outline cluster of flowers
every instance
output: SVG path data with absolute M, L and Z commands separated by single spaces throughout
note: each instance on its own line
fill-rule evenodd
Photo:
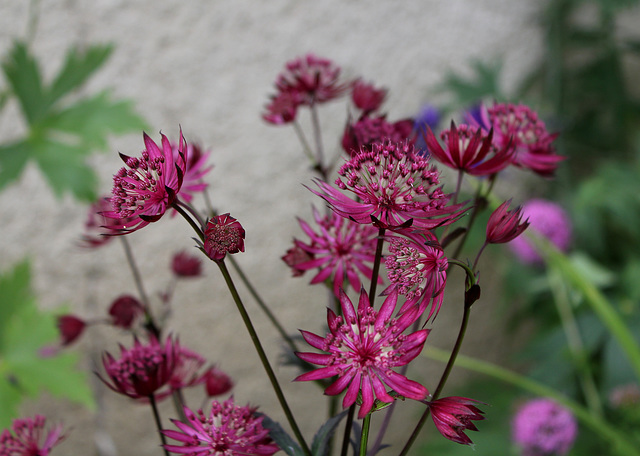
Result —
M 310 54 L 287 63 L 275 84 L 276 90 L 262 117 L 273 125 L 294 124 L 301 108 L 309 108 L 315 120 L 318 105 L 349 94 L 357 116 L 348 118 L 341 141 L 345 155 L 332 186 L 327 178 L 332 170 L 324 163 L 319 140 L 316 147 L 313 169 L 320 173 L 312 192 L 323 200 L 330 210 L 323 213 L 314 208 L 313 221 L 298 220 L 309 241 L 297 240 L 283 258 L 297 277 L 314 270 L 312 284 L 327 284 L 336 306 L 327 310 L 328 333 L 324 336 L 302 330 L 303 339 L 318 352 L 295 351 L 308 368 L 294 380 L 315 381 L 333 379 L 324 390 L 329 397 L 344 393 L 343 408 L 359 407 L 357 418 L 363 419 L 400 397 L 422 402 L 443 436 L 461 444 L 472 444 L 465 431 L 477 429 L 472 421 L 484 419 L 477 400 L 459 397 L 438 397 L 442 384 L 431 395 L 424 385 L 406 376 L 407 366 L 420 355 L 430 331 L 423 326 L 434 319 L 443 304 L 448 268 L 454 263 L 468 271 L 464 315 L 479 296 L 476 266 L 485 246 L 513 241 L 529 226 L 521 207 L 510 210 L 510 199 L 499 205 L 489 218 L 484 243 L 471 267 L 444 252 L 457 239 L 459 251 L 481 205 L 478 198 L 471 204 L 458 202 L 463 175 L 477 176 L 491 183 L 509 166 L 527 169 L 549 178 L 563 158 L 556 154 L 552 144 L 555 137 L 529 106 L 501 103 L 480 107 L 464 115 L 465 124 L 452 124 L 436 138 L 431 125 L 410 118 L 390 123 L 380 109 L 388 91 L 360 80 L 341 81 L 339 68 L 329 60 Z M 101 238 L 86 235 L 85 244 L 96 246 L 159 221 L 168 210 L 184 217 L 198 234 L 200 251 L 219 266 L 229 285 L 230 279 L 225 264 L 226 255 L 244 251 L 245 230 L 230 214 L 217 215 L 211 207 L 206 219 L 191 205 L 194 193 L 204 191 L 208 152 L 187 144 L 181 132 L 176 146 L 163 134 L 160 146 L 144 134 L 144 150 L 139 157 L 121 156 L 125 164 L 115 175 L 112 195 L 100 202 L 87 226 L 101 234 Z M 104 373 L 99 376 L 112 391 L 152 403 L 177 393 L 183 388 L 206 382 L 209 396 L 229 391 L 231 380 L 213 367 L 206 368 L 204 358 L 180 345 L 174 337 L 161 337 L 161 328 L 154 322 L 147 304 L 126 296 L 115 301 L 109 311 L 112 324 L 129 329 L 137 315 L 145 315 L 145 343 L 136 337 L 130 349 L 121 348 L 119 358 L 106 353 L 103 358 Z M 232 398 L 222 403 L 213 401 L 209 414 L 184 407 L 181 420 L 172 420 L 179 430 L 161 430 L 164 451 L 182 454 L 274 454 L 278 449 L 253 407 L 236 407 Z M 68 344 L 77 338 L 87 324 L 79 317 L 67 316 L 59 321 L 64 343 Z M 439 171 L 432 159 L 459 172 L 457 189 L 449 195 L 442 190 Z M 173 261 L 175 275 L 199 276 L 199 262 L 183 253 Z M 388 283 L 381 292 L 386 299 L 376 308 L 377 286 L 386 283 L 379 269 L 384 263 Z M 470 212 L 468 227 L 452 229 L 453 225 Z M 359 295 L 356 306 L 349 296 L 350 288 Z M 165 443 L 164 436 L 177 441 L 178 446 Z M 237 292 L 229 286 L 239 307 Z M 209 378 L 218 388 L 210 391 Z

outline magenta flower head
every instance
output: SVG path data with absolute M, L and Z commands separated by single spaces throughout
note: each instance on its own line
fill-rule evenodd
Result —
M 120 154 L 126 166 L 120 169 L 114 177 L 114 184 L 112 192 L 111 203 L 114 210 L 102 212 L 104 216 L 115 219 L 134 218 L 133 224 L 122 227 L 119 225 L 106 227 L 110 229 L 120 229 L 120 234 L 125 234 L 142 228 L 152 222 L 158 221 L 177 199 L 186 170 L 188 155 L 186 142 L 180 131 L 180 137 L 177 156 L 174 156 L 173 148 L 167 137 L 163 134 L 161 148 L 144 132 L 143 137 L 146 149 L 142 152 L 140 157 L 130 157 Z
M 4 429 L 0 435 L 0 455 L 5 456 L 48 456 L 54 446 L 61 442 L 65 437 L 62 433 L 62 425 L 55 425 L 45 433 L 45 426 L 46 418 L 41 415 L 35 415 L 34 417 L 14 419 L 10 429 Z
M 121 295 L 112 302 L 108 312 L 111 318 L 112 325 L 125 329 L 131 329 L 136 318 L 144 313 L 144 308 L 141 302 L 133 296 L 129 295 Z
M 212 367 L 205 373 L 205 389 L 208 396 L 212 397 L 224 394 L 230 391 L 234 385 L 231 377 L 223 371 L 216 367 Z
M 387 236 L 389 243 L 389 255 L 384 259 L 391 285 L 382 294 L 387 294 L 394 289 L 401 295 L 405 295 L 406 301 L 399 312 L 403 312 L 411 306 L 417 305 L 420 316 L 431 303 L 431 307 L 427 320 L 436 315 L 442 305 L 446 283 L 448 265 L 448 261 L 436 237 L 429 231 L 416 232 L 411 230 L 403 230 L 402 236 L 396 235 Z
M 522 216 L 528 218 L 531 230 L 546 238 L 560 250 L 565 252 L 569 249 L 572 238 L 572 226 L 571 221 L 566 211 L 559 205 L 551 201 L 540 199 L 532 199 L 523 206 Z M 542 258 L 538 253 L 530 241 L 524 237 L 519 237 L 510 242 L 509 247 L 519 260 L 526 264 L 536 264 L 542 262 Z
M 346 279 L 353 289 L 358 290 L 362 287 L 358 272 L 370 280 L 373 274 L 372 267 L 375 257 L 378 230 L 370 225 L 364 225 L 356 223 L 332 213 L 323 216 L 313 207 L 313 216 L 315 223 L 315 230 L 310 224 L 299 218 L 300 226 L 310 239 L 309 244 L 298 240 L 294 240 L 295 246 L 310 256 L 309 261 L 295 263 L 295 269 L 302 271 L 313 269 L 319 269 L 310 284 L 324 283 L 328 278 L 332 280 L 334 293 L 337 297 Z
M 338 395 L 346 389 L 342 407 L 346 408 L 354 404 L 360 392 L 362 401 L 358 414 L 358 418 L 364 418 L 373 408 L 375 399 L 385 403 L 392 403 L 394 398 L 386 389 L 385 385 L 404 397 L 416 400 L 423 400 L 429 393 L 424 386 L 392 370 L 407 364 L 422 352 L 429 330 L 420 330 L 408 335 L 402 333 L 419 318 L 418 309 L 412 308 L 401 314 L 392 317 L 396 307 L 398 295 L 394 290 L 384 301 L 378 312 L 373 308 L 366 292 L 361 290 L 357 312 L 346 294 L 342 290 L 339 297 L 342 313 L 339 317 L 329 308 L 327 320 L 330 332 L 325 338 L 306 331 L 301 331 L 304 339 L 313 347 L 328 354 L 306 353 L 295 353 L 301 360 L 324 367 L 297 376 L 296 381 L 312 381 L 339 376 L 324 392 L 328 395 Z
M 485 176 L 497 173 L 502 170 L 510 164 L 515 150 L 511 143 L 502 144 L 498 149 L 492 141 L 493 129 L 486 135 L 480 128 L 462 124 L 458 128 L 452 120 L 450 129 L 442 132 L 441 138 L 446 147 L 441 147 L 431 128 L 427 127 L 424 139 L 428 150 L 438 161 L 449 167 L 474 176 Z
M 103 364 L 106 374 L 110 381 L 98 374 L 99 378 L 111 389 L 116 392 L 135 399 L 145 398 L 162 393 L 161 388 L 167 386 L 172 377 L 176 367 L 179 344 L 168 337 L 162 345 L 155 337 L 151 337 L 147 343 L 143 344 L 136 337 L 133 348 L 127 349 L 120 345 L 120 358 L 116 359 L 106 351 L 103 356 Z
M 385 99 L 387 94 L 387 90 L 383 88 L 376 88 L 373 84 L 364 82 L 360 79 L 358 79 L 351 84 L 351 99 L 356 107 L 366 113 L 377 110 L 381 106 Z
M 363 224 L 373 223 L 379 227 L 392 227 L 411 226 L 421 229 L 429 229 L 452 223 L 464 213 L 464 203 L 447 207 L 450 197 L 442 192 L 439 183 L 439 171 L 430 165 L 428 159 L 416 154 L 413 145 L 406 141 L 398 143 L 386 141 L 382 143 L 374 143 L 371 151 L 362 149 L 341 167 L 338 172 L 342 178 L 336 180 L 337 189 L 321 181 L 317 181 L 320 192 L 312 191 L 324 199 L 337 214 Z M 344 191 L 348 191 L 357 196 L 355 200 L 348 197 Z
M 204 151 L 200 145 L 196 144 L 187 144 L 185 155 L 186 162 L 180 194 L 181 199 L 188 203 L 193 199 L 194 194 L 202 192 L 207 188 L 207 184 L 202 180 L 213 167 L 206 164 L 211 154 L 211 150 Z M 172 143 L 173 157 L 177 164 L 180 160 L 181 151 L 180 144 L 177 145 Z
M 57 317 L 57 326 L 60 333 L 62 346 L 66 346 L 71 344 L 79 338 L 84 331 L 87 325 L 85 321 L 74 315 L 67 314 Z
M 543 121 L 539 119 L 537 113 L 525 105 L 516 105 L 508 103 L 497 103 L 488 109 L 482 104 L 476 116 L 468 116 L 469 121 L 483 128 L 487 131 L 494 129 L 493 142 L 499 149 L 511 143 L 516 149 L 512 159 L 513 164 L 521 168 L 529 169 L 542 176 L 549 177 L 553 175 L 560 161 L 567 157 L 557 155 L 552 143 L 558 135 L 557 133 L 549 133 Z
M 201 262 L 200 258 L 189 254 L 185 251 L 180 251 L 173 256 L 171 262 L 171 270 L 176 276 L 181 278 L 198 277 L 201 275 Z
M 571 448 L 577 436 L 578 428 L 575 418 L 569 410 L 546 398 L 539 398 L 527 402 L 518 409 L 512 421 L 512 437 L 515 443 L 521 447 L 523 456 L 561 456 L 567 454 Z
M 179 430 L 162 430 L 165 436 L 180 443 L 182 445 L 164 445 L 165 449 L 172 453 L 179 454 L 187 454 L 195 456 L 223 455 L 270 456 L 280 450 L 269 436 L 269 431 L 262 426 L 263 417 L 255 415 L 257 408 L 248 406 L 243 407 L 235 405 L 233 397 L 222 403 L 213 400 L 210 412 L 206 415 L 201 409 L 195 413 L 185 406 L 184 410 L 187 422 L 183 423 L 177 420 L 171 420 Z
M 483 412 L 476 406 L 479 402 L 475 400 L 462 397 L 455 397 L 449 397 L 441 398 L 429 403 L 429 405 L 434 423 L 439 432 L 446 438 L 460 444 L 472 445 L 472 440 L 463 432 L 468 430 L 479 431 L 472 421 L 484 419 Z
M 286 63 L 285 69 L 278 77 L 275 84 L 279 93 L 289 93 L 296 97 L 301 105 L 311 106 L 316 103 L 323 103 L 342 96 L 349 86 L 340 82 L 339 78 L 341 69 L 329 59 L 318 57 L 310 53 L 304 56 L 294 59 Z
M 405 140 L 414 140 L 413 127 L 414 123 L 412 119 L 404 119 L 393 123 L 386 120 L 386 116 L 371 117 L 367 115 L 363 115 L 353 125 L 350 120 L 347 122 L 341 143 L 343 149 L 351 156 L 355 155 L 363 148 L 371 151 L 373 143 L 388 140 L 392 142 L 401 142 Z
M 522 222 L 523 214 L 520 206 L 513 210 L 507 210 L 512 200 L 507 200 L 500 205 L 490 216 L 487 224 L 486 233 L 486 242 L 493 244 L 506 243 L 511 241 L 524 232 L 529 225 L 528 219 Z
M 297 113 L 297 110 L 301 103 L 301 96 L 296 92 L 281 92 L 271 97 L 271 101 L 266 106 L 266 111 L 262 115 L 263 119 L 267 122 L 274 125 L 283 125 L 291 123 L 295 121 Z
M 204 251 L 211 260 L 218 261 L 224 259 L 227 253 L 233 254 L 240 252 L 244 252 L 244 245 L 245 231 L 238 221 L 227 213 L 212 217 L 208 222 L 205 231 Z

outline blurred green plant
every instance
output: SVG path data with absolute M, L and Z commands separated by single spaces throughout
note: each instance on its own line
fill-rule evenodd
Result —
M 54 355 L 45 353 L 47 348 L 54 349 L 59 343 L 59 333 L 56 327 L 56 319 L 53 313 L 40 311 L 31 289 L 31 275 L 29 262 L 25 261 L 17 265 L 10 271 L 6 271 L 0 275 L 0 428 L 7 428 L 11 423 L 11 419 L 18 415 L 18 407 L 25 398 L 35 398 L 45 390 L 54 396 L 65 398 L 92 408 L 94 404 L 92 393 L 88 385 L 86 374 L 76 368 L 78 356 L 71 352 L 58 353 Z
M 77 200 L 94 201 L 97 197 L 97 176 L 86 161 L 90 154 L 97 150 L 107 150 L 107 135 L 112 134 L 123 134 L 144 129 L 145 123 L 133 110 L 131 101 L 114 101 L 107 90 L 94 95 L 82 96 L 76 92 L 105 62 L 114 50 L 111 45 L 92 45 L 84 53 L 74 48 L 69 50 L 60 70 L 49 84 L 43 82 L 39 63 L 24 43 L 16 41 L 1 65 L 8 86 L 0 97 L 0 107 L 4 107 L 13 97 L 19 104 L 27 129 L 25 136 L 7 144 L 0 145 L 0 190 L 19 178 L 28 162 L 33 161 L 38 165 L 54 193 L 59 197 L 69 191 Z

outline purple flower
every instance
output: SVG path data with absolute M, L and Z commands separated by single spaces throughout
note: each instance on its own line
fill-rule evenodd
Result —
M 539 398 L 527 402 L 518 409 L 512 421 L 512 435 L 514 442 L 522 448 L 524 456 L 561 456 L 567 454 L 574 443 L 578 430 L 576 420 L 570 411 L 549 399 Z
M 384 301 L 379 311 L 373 309 L 366 291 L 361 291 L 357 311 L 342 289 L 339 297 L 342 313 L 339 317 L 329 308 L 327 319 L 330 332 L 325 338 L 306 331 L 301 331 L 304 339 L 313 347 L 328 354 L 306 353 L 295 353 L 304 361 L 324 367 L 299 375 L 295 381 L 313 381 L 337 376 L 338 377 L 324 392 L 328 395 L 338 395 L 346 389 L 342 407 L 346 408 L 354 404 L 360 392 L 362 399 L 358 417 L 363 419 L 373 408 L 375 399 L 387 403 L 393 402 L 394 397 L 387 392 L 385 385 L 404 397 L 416 400 L 423 400 L 429 393 L 424 386 L 394 371 L 394 368 L 406 365 L 422 352 L 429 330 L 420 330 L 408 335 L 402 333 L 417 320 L 419 314 L 415 306 L 402 314 L 392 317 L 396 307 L 398 295 L 394 290 Z

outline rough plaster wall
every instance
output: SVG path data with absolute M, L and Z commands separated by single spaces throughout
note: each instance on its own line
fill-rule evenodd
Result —
M 324 317 L 325 293 L 306 286 L 306 279 L 294 280 L 279 259 L 295 235 L 300 235 L 294 216 L 309 217 L 311 203 L 320 204 L 300 184 L 311 182 L 306 160 L 299 151 L 293 130 L 266 126 L 259 117 L 274 80 L 285 61 L 309 51 L 334 59 L 348 77 L 358 75 L 391 89 L 386 106 L 390 120 L 415 113 L 424 102 L 441 99 L 434 89 L 448 70 L 468 71 L 470 60 L 504 59 L 504 85 L 510 89 L 541 55 L 541 37 L 537 21 L 543 4 L 526 0 L 473 0 L 338 1 L 255 0 L 183 2 L 166 0 L 53 0 L 44 2 L 33 48 L 49 76 L 56 70 L 68 46 L 113 41 L 117 46 L 112 58 L 86 88 L 89 92 L 111 87 L 115 96 L 131 98 L 150 125 L 150 134 L 157 140 L 159 130 L 174 137 L 180 124 L 187 138 L 212 148 L 214 169 L 209 180 L 215 207 L 240 219 L 247 231 L 246 253 L 238 259 L 290 330 L 301 328 L 319 331 Z M 30 168 L 19 182 L 0 193 L 0 269 L 6 269 L 27 255 L 32 259 L 36 289 L 43 307 L 54 308 L 63 302 L 84 315 L 99 315 L 117 294 L 135 291 L 118 242 L 91 253 L 74 246 L 82 229 L 86 208 L 68 199 L 54 200 L 36 168 Z M 207 265 L 205 280 L 178 283 L 179 300 L 170 327 L 185 345 L 205 354 L 236 379 L 235 397 L 239 403 L 251 402 L 284 424 L 284 419 L 215 266 Z M 190 229 L 181 220 L 167 218 L 129 237 L 150 293 L 156 297 L 170 278 L 167 266 L 172 252 L 193 246 Z M 119 454 L 157 455 L 157 440 L 149 410 L 109 394 L 105 403 L 105 425 Z M 71 454 L 93 454 L 94 431 L 101 426 L 100 419 L 83 409 L 60 401 L 43 400 L 29 405 L 27 412 L 42 411 L 63 421 L 74 430 L 61 451 Z M 313 410 L 320 392 L 312 385 L 289 383 L 295 372 L 283 367 L 276 368 L 306 435 L 311 435 L 324 419 L 324 409 Z M 4 54 L 14 36 L 24 36 L 28 1 L 0 0 L 0 54 Z M 115 151 L 136 155 L 142 147 L 141 134 L 112 139 L 112 153 L 93 157 L 105 192 L 109 191 L 112 173 L 122 166 Z M 467 353 L 500 352 L 500 339 L 485 335 L 494 331 L 489 312 L 478 313 Z M 345 114 L 344 104 L 336 103 L 321 111 L 327 150 L 335 151 Z M 444 346 L 452 342 L 458 317 L 457 310 L 444 308 L 429 341 Z M 97 328 L 76 348 L 84 353 L 114 346 L 116 333 Z M 22 129 L 15 106 L 9 106 L 0 116 L 0 141 L 6 142 Z M 278 336 L 267 323 L 256 324 L 273 361 L 277 361 Z M 425 374 L 430 385 L 442 366 L 436 365 Z M 248 309 L 260 321 L 260 314 L 247 296 Z M 401 424 L 390 436 L 403 437 Z M 92 369 L 88 354 L 84 357 L 87 369 Z M 453 291 L 446 302 L 459 300 Z M 168 403 L 162 410 L 172 413 Z

